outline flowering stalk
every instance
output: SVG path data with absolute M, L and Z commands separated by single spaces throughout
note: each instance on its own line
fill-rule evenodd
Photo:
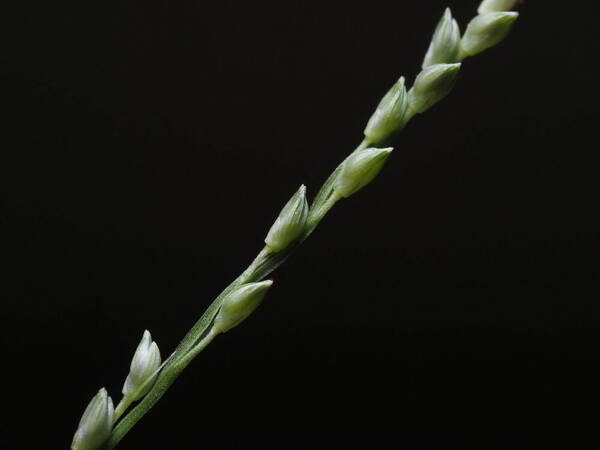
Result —
M 306 188 L 302 185 L 284 207 L 265 238 L 266 245 L 246 270 L 217 297 L 183 339 L 173 353 L 161 367 L 159 350 L 147 331 L 135 354 L 123 392 L 124 396 L 113 418 L 111 403 L 104 390 L 94 402 L 103 404 L 104 412 L 90 426 L 85 414 L 74 442 L 79 442 L 86 433 L 93 437 L 87 439 L 86 448 L 92 450 L 103 446 L 107 449 L 113 449 L 134 425 L 152 408 L 191 361 L 220 334 L 236 326 L 248 317 L 261 303 L 273 281 L 261 281 L 287 259 L 290 254 L 311 234 L 330 209 L 341 199 L 349 197 L 367 185 L 378 175 L 392 151 L 392 147 L 384 148 L 406 125 L 417 114 L 421 114 L 441 100 L 451 91 L 461 68 L 461 61 L 499 43 L 505 37 L 518 14 L 506 11 L 514 6 L 515 0 L 484 0 L 479 7 L 479 14 L 469 23 L 463 36 L 449 9 L 445 11 L 435 31 L 422 65 L 422 70 L 411 88 L 407 91 L 403 76 L 396 82 L 380 102 L 365 128 L 363 141 L 333 172 L 323 185 L 309 208 L 306 199 Z M 115 425 L 108 437 L 107 418 L 111 419 Z M 121 416 L 134 401 L 140 402 L 119 420 Z M 84 447 L 74 445 L 73 449 Z

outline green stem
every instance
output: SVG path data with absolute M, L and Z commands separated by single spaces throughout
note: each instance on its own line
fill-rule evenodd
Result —
M 208 334 L 194 347 L 185 355 L 177 361 L 177 366 L 182 368 L 182 369 L 186 367 L 207 345 L 211 343 L 214 338 L 219 334 L 212 327 Z
M 341 198 L 335 191 L 332 191 L 327 199 L 318 207 L 316 211 L 311 212 L 307 223 L 307 227 L 309 231 L 306 237 L 310 234 L 327 213 Z
M 152 389 L 150 391 L 137 406 L 128 412 L 128 413 L 113 430 L 105 446 L 106 449 L 113 449 L 122 439 L 127 433 L 154 405 L 162 397 L 177 378 L 181 371 L 177 371 L 170 367 L 163 370 Z
M 116 423 L 118 420 L 131 404 L 133 402 L 126 396 L 124 396 L 119 403 L 115 409 L 113 419 L 113 423 Z

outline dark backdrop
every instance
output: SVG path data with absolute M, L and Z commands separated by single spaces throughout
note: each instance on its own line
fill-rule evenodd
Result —
M 210 448 L 468 448 L 592 448 L 599 396 L 598 202 L 597 75 L 592 65 L 598 54 L 594 16 L 582 5 L 528 0 L 512 35 L 499 46 L 466 62 L 455 90 L 446 100 L 409 124 L 381 176 L 366 189 L 338 205 L 292 259 L 273 274 L 276 285 L 250 320 L 213 343 L 186 371 L 162 401 L 123 441 L 122 449 Z M 146 327 L 167 355 L 212 299 L 252 260 L 277 212 L 301 182 L 314 194 L 332 169 L 361 139 L 361 130 L 377 102 L 399 75 L 414 79 L 434 26 L 447 2 L 465 28 L 477 1 L 363 2 L 341 6 L 319 2 L 281 2 L 278 6 L 246 2 L 137 2 L 21 3 L 3 14 L 1 104 L 8 114 L 2 122 L 1 178 L 2 271 L 3 409 L 11 417 L 3 422 L 0 448 L 67 448 L 84 406 L 99 387 L 106 386 L 117 402 L 133 350 Z

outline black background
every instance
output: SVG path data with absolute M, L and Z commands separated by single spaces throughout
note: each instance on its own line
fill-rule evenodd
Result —
M 595 448 L 600 376 L 598 273 L 598 104 L 596 19 L 585 6 L 532 0 L 523 5 L 515 30 L 502 45 L 466 61 L 452 96 L 412 122 L 395 145 L 396 150 L 380 177 L 365 190 L 340 203 L 296 254 L 273 274 L 275 284 L 262 307 L 243 325 L 216 340 L 187 370 L 164 398 L 123 441 L 122 448 L 469 448 Z M 338 162 L 360 142 L 364 124 L 385 90 L 402 74 L 414 79 L 435 24 L 448 2 L 463 28 L 474 13 L 477 1 L 363 2 L 341 6 L 319 2 L 281 2 L 276 6 L 249 2 L 137 2 L 21 3 L 2 14 L 1 103 L 6 112 L 0 159 L 2 271 L 3 408 L 6 413 L 0 448 L 67 448 L 84 406 L 99 387 L 106 386 L 116 402 L 135 346 L 147 327 L 166 356 L 218 292 L 251 261 L 278 211 L 301 182 L 312 195 Z

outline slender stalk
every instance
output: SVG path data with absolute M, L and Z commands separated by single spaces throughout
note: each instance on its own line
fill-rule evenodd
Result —
M 157 380 L 152 390 L 144 397 L 142 401 L 125 416 L 113 430 L 104 448 L 110 449 L 114 448 L 134 425 L 156 404 L 178 377 L 182 370 L 175 371 L 171 368 L 165 368 Z
M 212 340 L 219 334 L 212 328 L 203 339 L 185 355 L 180 359 L 178 360 L 176 364 L 178 367 L 185 368 L 205 347 L 212 342 Z
M 118 404 L 115 413 L 115 426 L 105 445 L 104 449 L 113 449 L 139 420 L 156 404 L 186 367 L 219 334 L 212 326 L 223 302 L 230 293 L 243 284 L 260 281 L 283 263 L 311 234 L 326 215 L 341 198 L 351 195 L 374 177 L 380 169 L 365 169 L 369 178 L 366 182 L 344 190 L 338 185 L 333 189 L 339 174 L 345 183 L 347 173 L 356 170 L 361 171 L 361 159 L 367 153 L 375 152 L 386 157 L 392 149 L 380 147 L 389 142 L 417 114 L 421 114 L 448 94 L 452 88 L 460 66 L 459 61 L 498 43 L 506 34 L 511 23 L 517 18 L 517 13 L 506 13 L 475 17 L 461 40 L 458 28 L 448 8 L 437 28 L 423 65 L 423 70 L 419 75 L 410 91 L 406 90 L 403 76 L 383 98 L 365 130 L 365 138 L 351 155 L 361 151 L 365 151 L 346 160 L 358 161 L 358 166 L 350 164 L 343 166 L 344 161 L 335 169 L 319 190 L 309 210 L 305 228 L 291 244 L 275 253 L 264 247 L 248 267 L 228 286 L 218 295 L 182 340 L 160 372 L 153 386 L 142 400 L 122 418 L 131 402 L 125 398 Z M 496 0 L 485 0 L 486 8 L 503 12 L 503 3 Z
M 336 192 L 332 192 L 329 196 L 324 202 L 309 218 L 308 223 L 308 227 L 314 229 L 322 219 L 329 211 L 341 198 Z
M 129 407 L 132 403 L 132 401 L 128 398 L 130 397 L 123 397 L 115 409 L 113 418 L 113 422 L 116 423 L 122 415 Z

